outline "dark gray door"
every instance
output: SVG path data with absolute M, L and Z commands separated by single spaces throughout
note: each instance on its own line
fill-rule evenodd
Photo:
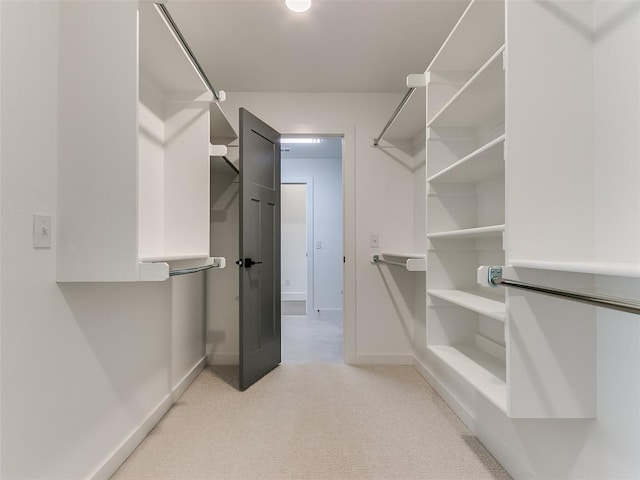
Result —
M 245 109 L 240 109 L 240 262 L 240 377 L 239 382 L 240 390 L 246 389 L 279 364 L 281 360 L 280 253 L 280 134 Z

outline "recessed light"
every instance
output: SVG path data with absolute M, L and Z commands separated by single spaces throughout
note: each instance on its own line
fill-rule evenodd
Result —
M 311 4 L 311 0 L 286 0 L 286 6 L 291 10 L 295 12 L 305 12 L 310 8 Z

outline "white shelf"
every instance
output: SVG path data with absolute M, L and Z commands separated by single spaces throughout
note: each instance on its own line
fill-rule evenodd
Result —
M 504 323 L 506 312 L 505 302 L 494 296 L 491 296 L 479 290 L 459 290 L 437 289 L 428 289 L 427 293 L 432 296 L 481 314 Z
M 153 4 L 140 2 L 138 6 L 139 14 L 139 66 L 141 75 L 152 80 L 159 89 L 165 94 L 178 95 L 180 100 L 200 100 L 213 101 L 213 96 L 208 90 L 206 85 L 194 68 L 186 54 L 165 23 L 161 15 Z
M 170 262 L 187 260 L 191 260 L 208 259 L 209 257 L 208 253 L 201 254 L 175 254 L 163 256 L 148 257 L 140 258 L 140 262 Z
M 428 67 L 427 71 L 466 71 L 475 72 L 485 59 L 495 51 L 505 40 L 504 18 L 505 10 L 504 3 L 491 0 L 472 0 L 437 53 Z
M 390 127 L 384 137 L 388 142 L 393 143 L 393 140 L 410 141 L 424 133 L 426 125 L 425 103 L 426 103 L 426 88 L 416 88 L 410 99 Z
M 426 254 L 422 253 L 415 253 L 395 252 L 383 252 L 379 255 L 386 256 L 390 256 L 411 259 L 422 259 L 426 258 Z
M 427 348 L 442 361 L 451 368 L 502 411 L 506 412 L 507 408 L 506 371 L 505 364 L 489 354 L 474 346 L 462 345 L 451 346 L 443 345 L 432 345 Z
M 601 275 L 629 277 L 636 278 L 640 278 L 640 263 L 629 263 L 597 262 L 554 262 L 556 261 L 543 262 L 535 260 L 509 259 L 508 266 L 534 269 L 551 270 L 567 272 L 583 273 Z
M 433 233 L 427 234 L 427 238 L 432 240 L 436 239 L 455 238 L 473 238 L 492 237 L 496 237 L 505 231 L 505 225 L 503 224 L 488 226 L 457 230 Z
M 503 61 L 504 44 L 492 56 L 480 69 L 458 92 L 450 101 L 427 122 L 427 127 L 476 127 L 489 121 L 499 115 L 504 116 L 505 97 Z
M 504 151 L 505 135 L 501 135 L 455 163 L 428 178 L 427 182 L 434 184 L 443 183 L 475 183 L 485 179 L 504 175 Z
M 210 143 L 214 145 L 228 145 L 236 140 L 238 136 L 220 106 L 216 103 L 211 103 L 209 108 L 210 114 Z

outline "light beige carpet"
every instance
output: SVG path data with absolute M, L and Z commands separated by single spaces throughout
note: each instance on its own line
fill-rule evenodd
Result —
M 244 392 L 237 391 L 237 369 L 233 367 L 208 367 L 111 479 L 115 480 L 286 479 L 439 479 L 507 479 L 511 478 L 413 368 L 405 366 L 354 367 L 341 364 L 284 364 Z

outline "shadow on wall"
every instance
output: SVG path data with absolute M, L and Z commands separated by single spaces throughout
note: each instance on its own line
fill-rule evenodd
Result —
M 79 283 L 59 284 L 60 289 L 73 315 L 85 338 L 87 347 L 92 351 L 94 357 L 100 364 L 105 377 L 115 394 L 124 402 L 128 402 L 149 379 L 160 375 L 165 378 L 166 388 L 170 390 L 171 316 L 171 285 L 168 281 L 155 283 Z
M 618 10 L 597 26 L 593 26 L 585 23 L 569 11 L 561 7 L 562 2 L 547 0 L 535 0 L 539 5 L 555 16 L 566 25 L 594 43 L 596 43 L 614 31 L 625 22 L 633 18 L 640 10 L 640 3 L 631 1 L 623 2 L 608 2 Z
M 388 293 L 400 324 L 407 340 L 412 344 L 412 333 L 414 298 L 414 280 L 412 276 L 416 274 L 395 266 L 388 266 L 377 264 L 376 267 Z

